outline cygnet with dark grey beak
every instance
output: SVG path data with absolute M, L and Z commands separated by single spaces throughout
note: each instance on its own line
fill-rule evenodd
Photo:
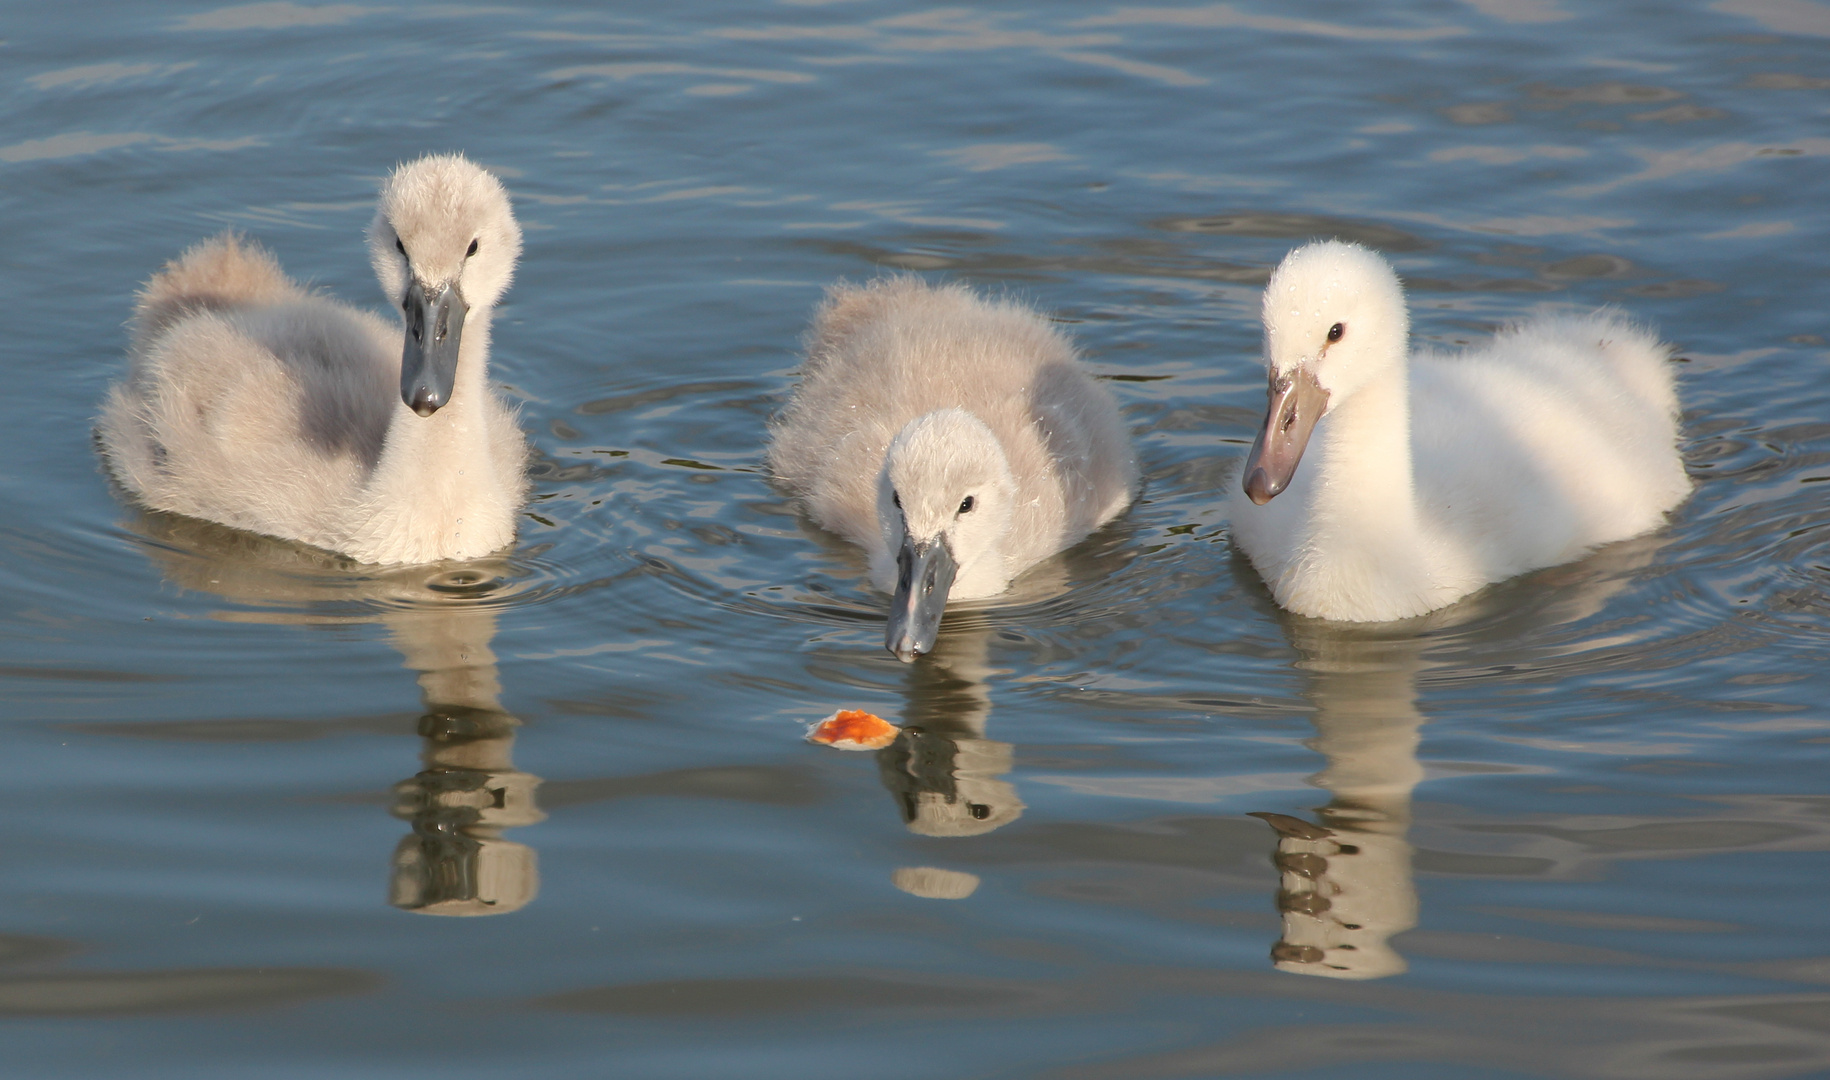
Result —
M 501 182 L 460 155 L 434 155 L 401 166 L 384 182 L 367 240 L 375 273 L 402 322 L 392 322 L 303 289 L 287 278 L 271 255 L 231 232 L 195 246 L 145 284 L 135 309 L 130 376 L 111 391 L 97 430 L 114 478 L 141 504 L 325 548 L 371 564 L 409 564 L 478 557 L 510 544 L 525 494 L 527 447 L 513 412 L 487 383 L 491 311 L 511 282 L 522 236 Z
M 1125 509 L 1137 489 L 1137 466 L 1115 400 L 1081 365 L 1066 337 L 1034 310 L 1016 302 L 983 300 L 961 284 L 932 286 L 912 276 L 839 286 L 831 288 L 809 331 L 801 384 L 775 423 L 769 458 L 772 469 L 817 523 L 867 550 L 873 583 L 892 595 L 885 646 L 905 662 L 932 650 L 948 598 L 993 597 L 1032 565 L 1074 544 Z

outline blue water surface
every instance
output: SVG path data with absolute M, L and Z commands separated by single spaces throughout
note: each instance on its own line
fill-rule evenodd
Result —
M 1109 0 L 923 8 L 873 1 L 637 5 L 130 4 L 14 5 L 0 24 L 0 208 L 7 224 L 0 455 L 0 718 L 11 808 L 0 851 L 0 1030 L 9 1077 L 859 1077 L 1774 1078 L 1830 1074 L 1830 770 L 1830 510 L 1830 328 L 1830 4 L 1817 0 L 1579 4 L 1571 0 L 1129 6 Z M 460 149 L 504 177 L 528 237 L 491 360 L 535 447 L 534 490 L 515 549 L 472 565 L 386 570 L 129 506 L 110 488 L 92 448 L 92 418 L 124 367 L 125 321 L 140 283 L 189 243 L 240 228 L 319 289 L 381 308 L 361 239 L 379 179 L 405 158 Z M 1270 268 L 1295 243 L 1334 235 L 1383 250 L 1407 280 L 1418 341 L 1454 347 L 1537 310 L 1619 305 L 1676 344 L 1693 494 L 1662 531 L 1496 587 L 1422 620 L 1358 630 L 1283 615 L 1230 544 L 1223 507 L 1264 399 L 1256 303 Z M 856 556 L 803 521 L 762 470 L 767 421 L 793 383 L 800 332 L 826 284 L 900 270 L 1022 298 L 1056 315 L 1122 403 L 1147 479 L 1131 513 L 991 603 L 953 610 L 935 656 L 906 667 L 882 650 L 882 606 Z M 916 729 L 876 755 L 807 745 L 804 725 L 840 707 L 863 707 Z

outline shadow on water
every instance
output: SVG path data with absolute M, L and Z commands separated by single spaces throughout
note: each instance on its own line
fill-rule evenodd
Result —
M 140 512 L 129 523 L 166 579 L 183 588 L 213 594 L 237 606 L 215 614 L 224 620 L 301 625 L 380 623 L 419 681 L 423 706 L 415 728 L 422 742 L 420 771 L 395 785 L 391 812 L 412 826 L 394 852 L 388 902 L 407 912 L 459 916 L 505 914 L 522 908 L 537 896 L 539 877 L 534 849 L 502 837 L 504 830 L 544 820 L 534 798 L 540 778 L 513 768 L 512 747 L 520 721 L 501 707 L 496 658 L 490 647 L 496 631 L 496 610 L 486 605 L 510 589 L 513 569 L 504 558 L 433 567 L 381 568 L 361 566 L 331 553 L 174 515 Z
M 64 961 L 82 951 L 77 943 L 56 938 L 0 934 L 0 1018 L 66 1018 L 253 1009 L 363 992 L 379 987 L 381 979 L 371 972 L 349 968 L 266 967 L 252 968 L 197 968 L 119 971 L 46 971 L 41 968 Z

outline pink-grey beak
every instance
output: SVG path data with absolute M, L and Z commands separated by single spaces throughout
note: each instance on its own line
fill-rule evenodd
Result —
M 1329 396 L 1306 365 L 1300 365 L 1281 376 L 1275 373 L 1270 376 L 1266 417 L 1248 456 L 1243 471 L 1244 490 L 1256 505 L 1264 505 L 1285 489 L 1294 475 L 1314 427 L 1326 409 Z

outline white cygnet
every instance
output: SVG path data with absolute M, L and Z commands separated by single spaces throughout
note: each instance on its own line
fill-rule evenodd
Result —
M 1270 397 L 1266 419 L 1246 462 L 1230 515 L 1233 535 L 1282 606 L 1299 614 L 1346 621 L 1386 621 L 1422 614 L 1521 572 L 1571 561 L 1595 546 L 1654 530 L 1691 489 L 1676 447 L 1678 403 L 1667 345 L 1616 311 L 1534 318 L 1463 354 L 1409 353 L 1407 306 L 1398 278 L 1384 258 L 1357 245 L 1333 241 L 1303 246 L 1287 256 L 1271 277 L 1262 301 Z

